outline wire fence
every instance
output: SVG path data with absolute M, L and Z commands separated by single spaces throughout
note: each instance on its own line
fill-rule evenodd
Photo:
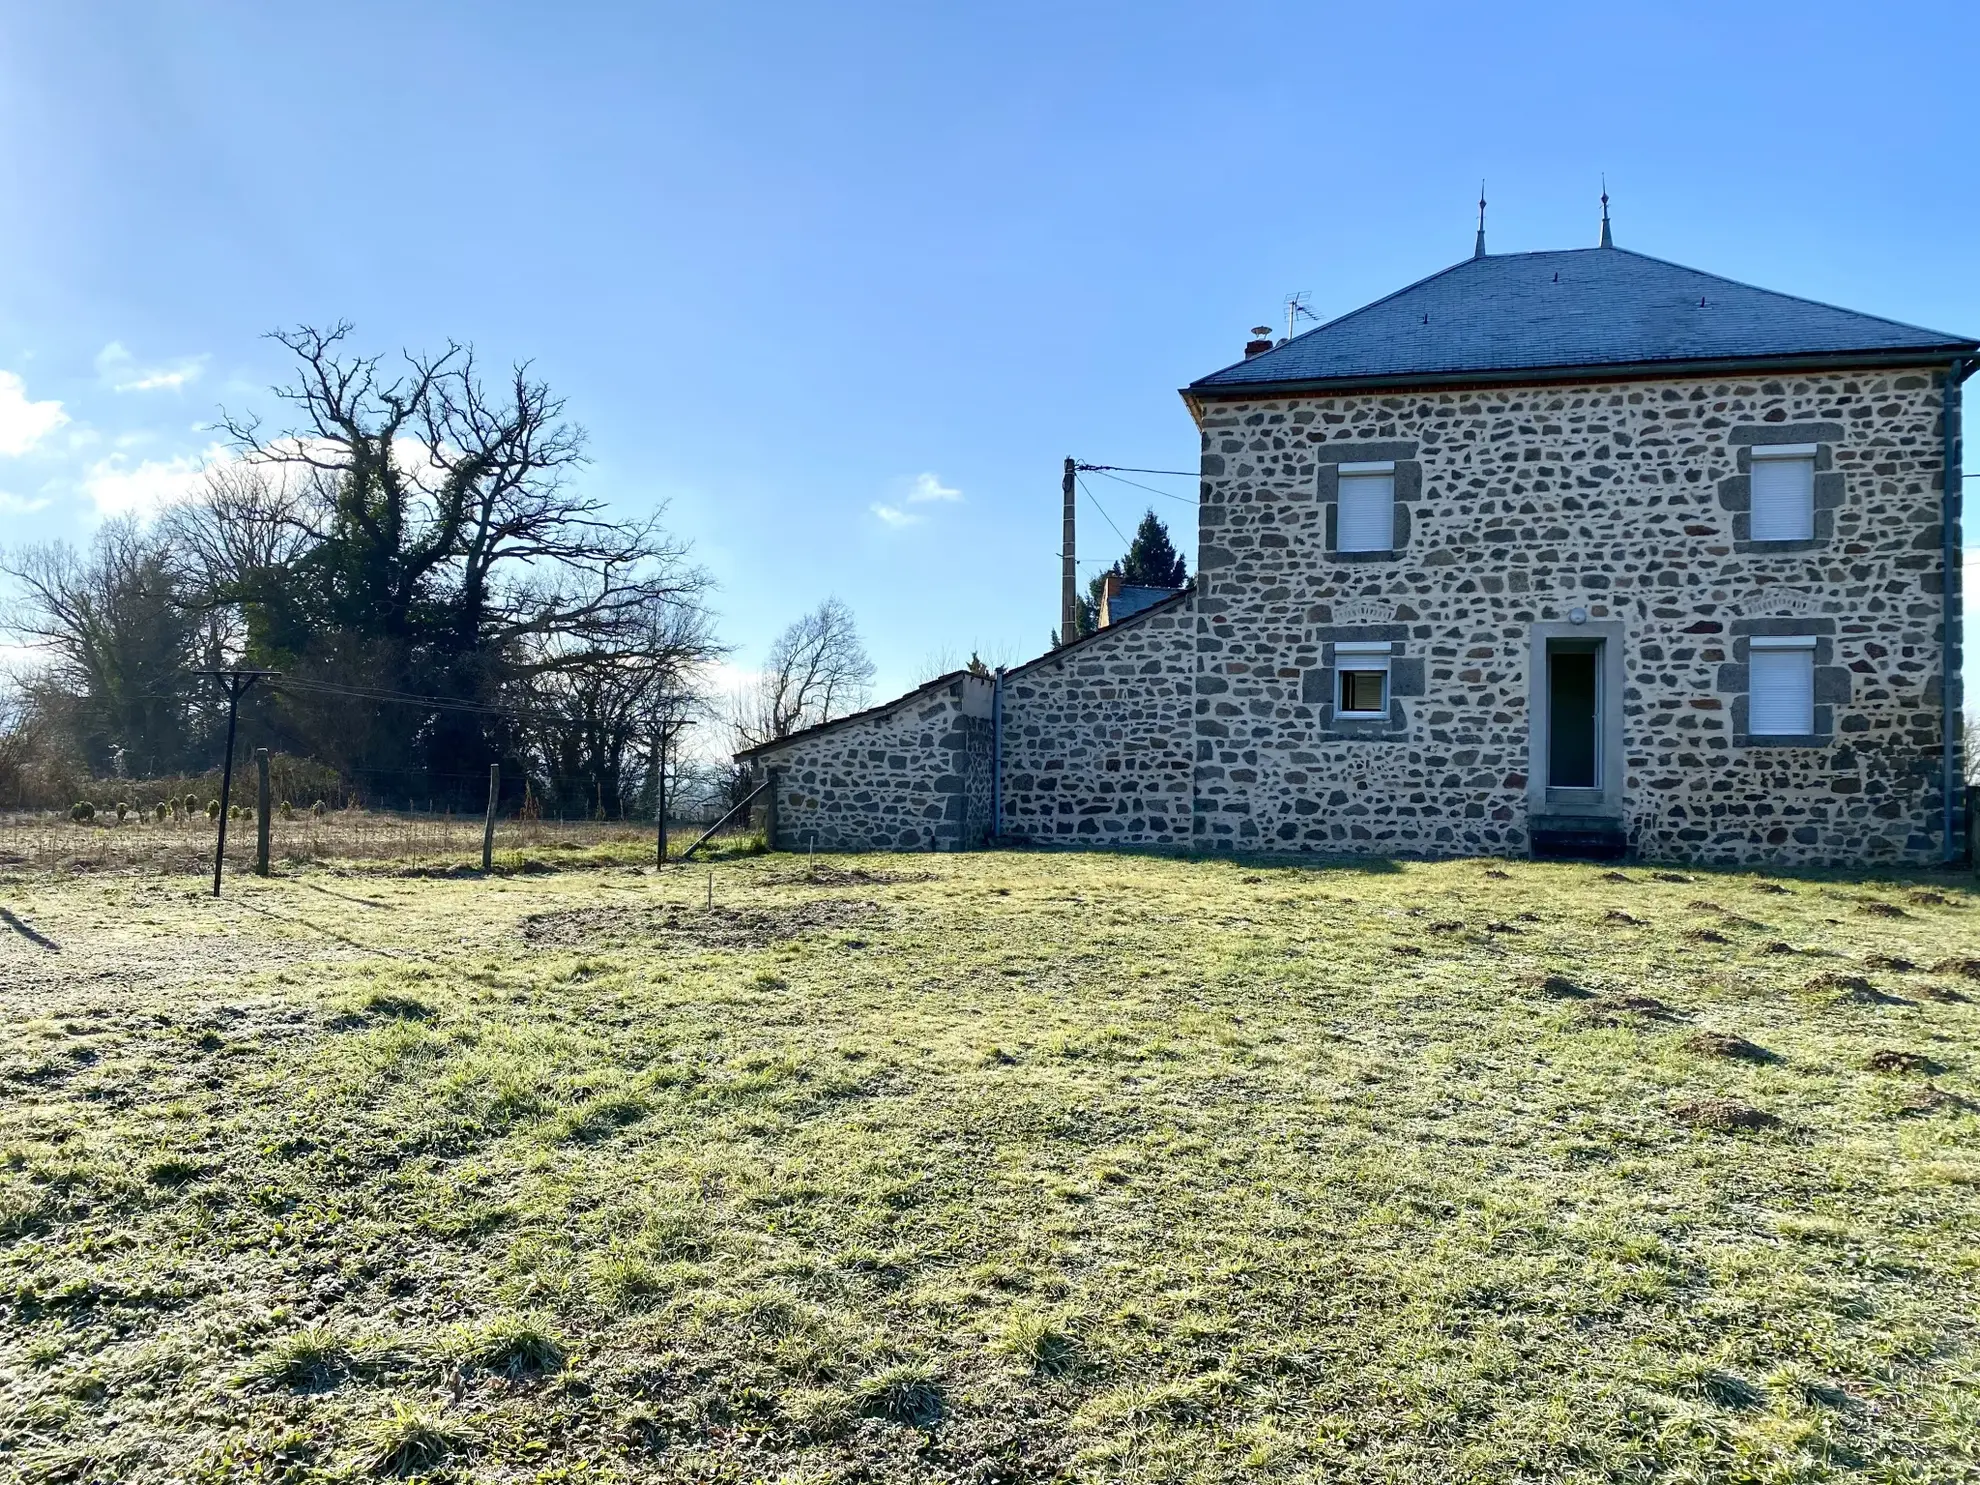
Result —
M 0 868 L 30 871 L 123 869 L 196 874 L 211 871 L 218 823 L 201 813 L 164 818 L 132 812 L 122 821 L 107 813 L 90 822 L 78 822 L 53 812 L 0 813 Z M 482 816 L 347 809 L 316 814 L 300 809 L 287 819 L 276 812 L 270 817 L 271 865 L 345 861 L 479 865 L 484 827 Z M 511 868 L 587 857 L 652 860 L 657 842 L 653 822 L 535 819 L 506 819 L 497 821 L 494 844 L 497 866 Z M 252 871 L 257 853 L 257 822 L 252 817 L 228 820 L 226 859 L 229 871 Z M 671 821 L 668 828 L 669 854 L 675 857 L 707 827 L 691 822 Z M 710 844 L 733 850 L 749 840 L 750 828 L 742 822 Z

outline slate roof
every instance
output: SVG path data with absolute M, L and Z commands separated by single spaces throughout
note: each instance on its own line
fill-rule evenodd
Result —
M 1139 585 L 1123 585 L 1107 602 L 1110 623 L 1118 622 L 1175 595 L 1182 590 L 1176 588 Z
M 1600 368 L 1641 372 L 1645 367 L 1756 369 L 1752 364 L 1922 364 L 1976 350 L 1976 341 L 1761 289 L 1620 248 L 1602 248 L 1473 257 L 1247 360 L 1205 376 L 1183 390 L 1191 398 L 1225 397 L 1274 388 L 1555 380 Z

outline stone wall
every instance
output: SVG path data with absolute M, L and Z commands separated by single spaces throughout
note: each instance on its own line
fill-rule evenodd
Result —
M 798 736 L 750 755 L 757 770 L 778 769 L 777 848 L 791 850 L 956 850 L 979 846 L 989 829 L 991 778 L 991 684 L 977 677 L 962 674 L 945 677 L 895 701 Z
M 1622 635 L 1625 826 L 1639 855 L 1717 861 L 1937 861 L 1940 851 L 1941 373 L 1920 371 L 1212 402 L 1203 406 L 1193 840 L 1201 848 L 1343 852 L 1522 852 L 1529 842 L 1529 675 L 1535 626 L 1583 617 Z M 1822 635 L 1818 699 L 1833 731 L 1786 745 L 1737 733 L 1747 638 L 1786 625 Z M 1803 543 L 1751 542 L 1745 523 L 1747 453 L 1764 441 L 1820 443 L 1817 540 Z M 1397 550 L 1349 561 L 1329 551 L 1329 466 L 1370 456 L 1399 460 Z M 1387 638 L 1412 683 L 1387 720 L 1355 733 L 1324 714 L 1331 644 Z
M 1003 834 L 1044 843 L 1127 845 L 1188 845 L 1192 805 L 1191 746 L 1195 650 L 1194 598 L 1187 594 L 1136 614 L 1068 647 L 1007 673 L 1005 678 L 1003 760 Z

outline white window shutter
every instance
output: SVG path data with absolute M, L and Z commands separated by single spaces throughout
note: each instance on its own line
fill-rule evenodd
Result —
M 1750 735 L 1805 736 L 1814 733 L 1814 648 L 1753 648 L 1750 652 L 1750 691 L 1748 729 Z
M 1337 550 L 1344 552 L 1387 551 L 1393 549 L 1394 495 L 1394 473 L 1341 473 L 1338 485 Z
M 1814 459 L 1810 457 L 1756 457 L 1751 460 L 1751 535 L 1753 540 L 1809 540 L 1814 534 L 1813 509 Z

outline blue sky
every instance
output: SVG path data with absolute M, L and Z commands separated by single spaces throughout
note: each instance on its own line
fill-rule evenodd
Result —
M 1196 440 L 1176 388 L 1237 356 L 1249 325 L 1281 321 L 1286 292 L 1303 289 L 1326 318 L 1467 255 L 1479 177 L 1486 177 L 1494 251 L 1593 244 L 1601 172 L 1607 171 L 1618 244 L 1771 287 L 1955 332 L 1980 333 L 1980 189 L 1970 121 L 1980 6 L 1918 3 L 1873 20 L 1861 5 L 1452 6 L 383 4 L 103 3 L 8 6 L 0 23 L 0 542 L 84 536 L 101 514 L 170 499 L 211 446 L 215 407 L 268 409 L 283 367 L 263 331 L 346 316 L 377 351 L 471 339 L 489 361 L 531 358 L 591 434 L 591 486 L 630 513 L 661 503 L 721 583 L 722 631 L 746 666 L 785 622 L 832 591 L 852 604 L 891 691 L 940 653 L 1022 659 L 1056 624 L 1059 460 L 1188 469 Z M 1081 510 L 1082 551 L 1106 561 L 1148 497 L 1099 480 Z M 1161 499 L 1181 545 L 1194 549 L 1190 506 Z

